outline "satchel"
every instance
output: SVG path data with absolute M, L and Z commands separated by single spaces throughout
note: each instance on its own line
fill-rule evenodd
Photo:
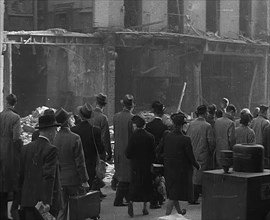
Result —
M 101 159 L 99 155 L 95 140 L 93 128 L 93 125 L 92 127 L 92 136 L 96 150 L 97 154 L 97 159 L 95 171 L 96 171 L 96 175 L 100 180 L 101 178 L 101 180 L 105 178 L 106 170 L 106 163 L 102 160 Z

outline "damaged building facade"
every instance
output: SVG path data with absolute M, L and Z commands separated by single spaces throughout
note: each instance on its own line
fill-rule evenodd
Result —
M 5 33 L 2 53 L 4 58 L 3 79 L 2 87 L 3 91 L 2 98 L 11 91 L 19 96 L 18 111 L 23 115 L 29 114 L 34 108 L 43 105 L 55 108 L 62 106 L 70 111 L 75 111 L 77 106 L 86 102 L 94 103 L 94 94 L 101 92 L 107 93 L 109 102 L 106 111 L 110 118 L 121 109 L 120 99 L 127 93 L 134 94 L 136 101 L 136 112 L 150 109 L 150 103 L 154 100 L 160 100 L 166 105 L 168 114 L 176 111 L 184 83 L 188 83 L 182 105 L 182 110 L 189 114 L 194 111 L 199 104 L 218 104 L 222 97 L 228 97 L 233 104 L 239 109 L 246 107 L 253 108 L 262 103 L 269 104 L 269 44 L 267 43 L 269 34 L 269 0 L 256 1 L 252 0 L 165 0 L 141 0 L 67 1 L 56 1 L 46 1 L 46 14 L 42 14 L 41 19 L 38 13 L 44 5 L 36 5 L 37 11 L 33 11 L 33 25 L 39 29 L 49 29 L 45 31 L 11 31 Z M 24 0 L 35 5 L 33 0 Z M 12 15 L 9 20 L 16 18 Z

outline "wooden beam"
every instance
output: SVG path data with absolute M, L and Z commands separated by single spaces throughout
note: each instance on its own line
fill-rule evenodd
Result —
M 248 107 L 249 109 L 251 108 L 251 104 L 253 93 L 255 82 L 258 70 L 258 64 L 256 61 L 254 69 L 253 74 L 252 80 L 250 88 L 249 97 Z
M 4 85 L 3 78 L 3 59 L 2 53 L 3 49 L 4 33 L 4 17 L 5 9 L 4 0 L 0 0 L 0 111 L 2 111 L 4 107 L 4 102 L 3 89 Z

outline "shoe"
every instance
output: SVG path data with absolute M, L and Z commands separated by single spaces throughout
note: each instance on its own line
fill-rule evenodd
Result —
M 185 215 L 186 213 L 186 209 L 182 209 L 181 212 L 181 213 L 178 214 Z
M 143 215 L 148 215 L 149 213 L 147 209 L 143 209 L 142 213 L 143 211 Z
M 198 205 L 201 204 L 197 201 L 189 201 L 188 203 L 191 205 Z
M 128 206 L 128 204 L 126 203 L 114 203 L 114 206 L 117 207 L 121 207 Z
M 161 206 L 157 204 L 156 205 L 150 204 L 150 209 L 157 209 L 161 208 Z
M 130 202 L 128 205 L 128 213 L 130 217 L 133 217 L 134 213 L 133 212 L 133 204 Z

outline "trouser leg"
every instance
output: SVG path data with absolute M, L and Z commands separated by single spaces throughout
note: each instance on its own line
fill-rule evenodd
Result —
M 6 220 L 8 219 L 7 210 L 8 198 L 8 194 L 7 192 L 3 192 L 3 194 L 1 191 L 0 196 L 0 219 Z
M 129 198 L 128 200 L 128 191 L 129 183 L 127 182 L 119 182 L 117 187 L 115 200 L 114 201 L 114 205 L 115 205 L 123 204 L 123 200 L 125 197 L 128 203 Z

